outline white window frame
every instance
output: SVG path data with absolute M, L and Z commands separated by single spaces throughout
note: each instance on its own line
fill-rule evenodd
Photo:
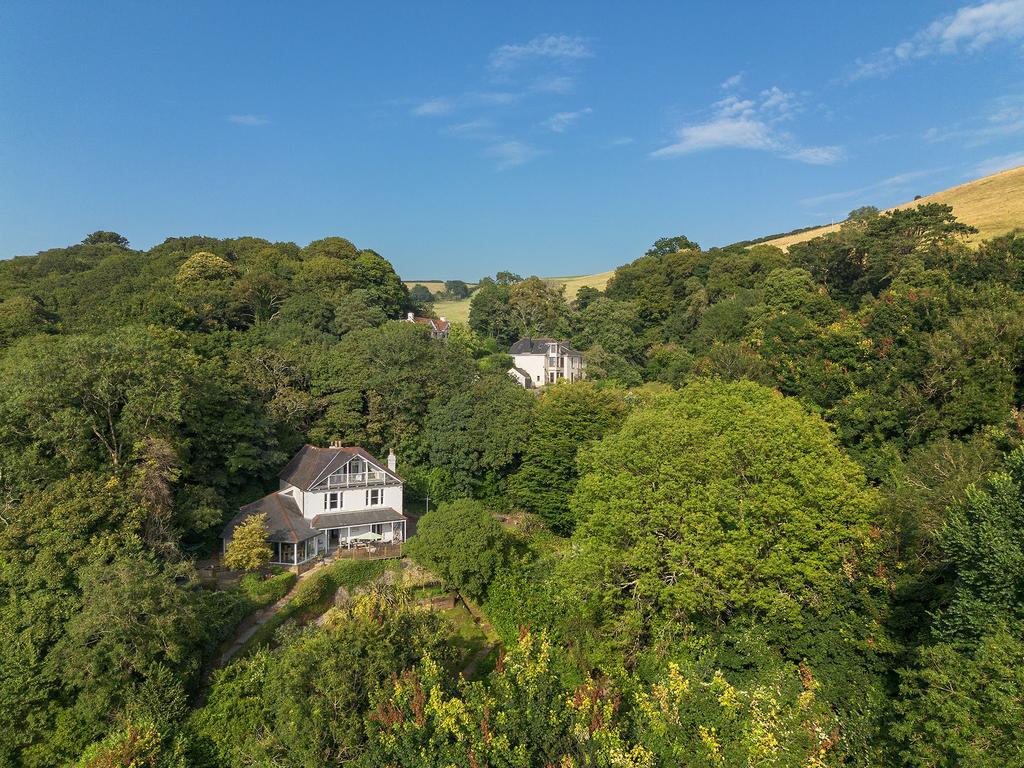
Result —
M 339 491 L 337 492 L 329 492 L 324 495 L 324 510 L 328 512 L 342 509 L 343 503 L 343 493 Z
M 366 508 L 381 506 L 384 506 L 384 495 L 383 488 L 372 488 L 366 490 Z M 376 497 L 376 501 L 372 500 Z

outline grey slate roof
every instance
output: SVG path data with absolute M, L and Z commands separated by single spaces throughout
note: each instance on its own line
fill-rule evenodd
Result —
M 546 354 L 548 344 L 557 342 L 555 339 L 547 338 L 532 338 L 529 337 L 520 339 L 513 344 L 509 350 L 509 354 Z
M 391 508 L 379 508 L 377 509 L 328 513 L 317 515 L 311 520 L 313 527 L 320 529 L 350 527 L 402 521 L 406 518 Z
M 567 354 L 580 354 L 575 350 L 571 349 L 566 342 L 551 338 L 534 338 L 526 337 L 518 340 L 509 348 L 509 354 L 513 355 L 522 354 L 538 354 L 542 355 L 547 354 L 549 344 L 555 343 L 560 345 Z
M 251 515 L 262 513 L 267 514 L 266 525 L 269 541 L 296 543 L 318 535 L 318 531 L 311 527 L 308 521 L 304 519 L 294 498 L 278 491 L 240 508 L 238 513 L 225 527 L 222 533 L 222 538 L 230 538 L 235 528 Z
M 386 466 L 360 447 L 323 448 L 306 444 L 296 454 L 279 474 L 280 479 L 305 491 L 310 490 L 317 478 L 326 475 L 355 456 L 359 456 L 377 468 L 386 470 Z

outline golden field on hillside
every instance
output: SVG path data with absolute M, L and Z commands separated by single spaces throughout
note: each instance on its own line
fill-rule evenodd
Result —
M 1024 225 L 1024 166 L 965 183 L 894 207 L 905 208 L 935 202 L 950 204 L 959 220 L 978 228 L 979 232 L 968 241 L 975 243 L 1001 235 Z M 581 287 L 588 286 L 603 290 L 615 272 L 609 271 L 588 275 L 543 278 L 550 286 L 564 286 L 566 300 L 572 301 Z M 439 301 L 434 304 L 435 313 L 453 321 L 468 322 L 470 299 L 458 301 Z M 778 238 L 766 242 L 784 249 L 795 243 L 802 242 L 839 229 L 839 224 L 821 227 L 797 234 Z M 444 290 L 443 281 L 407 281 L 409 288 L 419 283 L 435 293 Z
M 968 241 L 974 243 L 1004 234 L 1018 227 L 1024 227 L 1024 165 L 959 185 L 895 207 L 902 209 L 935 202 L 951 205 L 958 220 L 978 228 L 979 232 Z M 785 249 L 791 245 L 811 239 L 839 229 L 837 224 L 767 241 L 767 243 Z

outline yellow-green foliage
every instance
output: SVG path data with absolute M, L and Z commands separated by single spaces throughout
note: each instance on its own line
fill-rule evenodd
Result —
M 101 743 L 92 746 L 84 753 L 75 768 L 152 768 L 158 765 L 161 749 L 161 739 L 155 728 L 151 727 L 140 728 L 130 724 L 123 729 L 115 732 Z
M 807 665 L 779 669 L 756 685 L 740 687 L 731 684 L 719 670 L 705 679 L 672 663 L 660 679 L 648 688 L 639 690 L 635 698 L 637 738 L 652 752 L 659 766 L 687 765 L 693 768 L 730 768 L 734 766 L 749 766 L 818 768 L 825 765 L 830 753 L 840 742 L 840 722 L 829 707 L 815 695 L 818 683 Z
M 429 657 L 376 695 L 369 720 L 371 724 L 371 762 L 408 768 L 486 765 L 525 768 L 546 765 L 562 768 L 653 768 L 652 756 L 644 747 L 628 743 L 616 719 L 617 701 L 613 691 L 604 681 L 588 679 L 573 684 L 562 678 L 553 658 L 553 647 L 543 635 L 525 633 L 503 658 L 498 668 L 484 682 L 464 683 L 453 695 L 446 692 L 442 667 Z
M 268 534 L 266 528 L 266 514 L 258 514 L 250 517 L 236 527 L 233 532 L 231 540 L 224 555 L 224 563 L 230 568 L 247 572 L 254 572 L 269 562 L 273 554 L 268 542 Z
M 202 282 L 224 279 L 232 275 L 234 270 L 230 263 L 221 257 L 207 251 L 199 251 L 188 258 L 179 268 L 175 277 L 175 284 L 180 288 Z

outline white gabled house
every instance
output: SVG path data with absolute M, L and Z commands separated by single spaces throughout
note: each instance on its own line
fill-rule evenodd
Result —
M 515 362 L 507 373 L 523 388 L 540 388 L 559 381 L 576 381 L 585 378 L 585 364 L 582 353 L 573 349 L 565 342 L 550 338 L 522 338 L 513 344 L 509 351 Z
M 330 449 L 304 445 L 281 472 L 279 490 L 242 507 L 222 532 L 223 550 L 227 548 L 235 527 L 251 515 L 263 513 L 267 516 L 268 539 L 273 552 L 271 563 L 300 567 L 321 555 L 331 554 L 338 549 L 373 543 L 396 544 L 405 540 L 407 521 L 403 513 L 403 480 L 396 472 L 396 459 L 392 451 L 384 465 L 363 449 L 333 443 Z

